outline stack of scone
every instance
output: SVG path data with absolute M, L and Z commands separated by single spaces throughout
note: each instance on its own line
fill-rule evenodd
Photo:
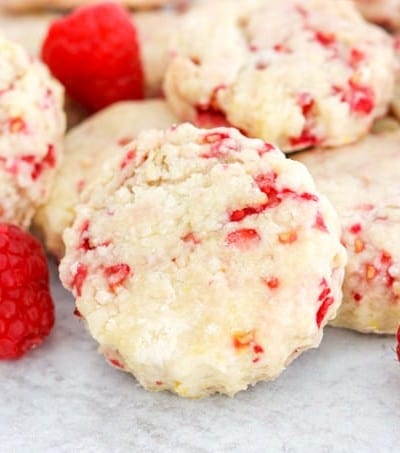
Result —
M 100 96 L 112 96 L 112 105 L 89 116 L 91 108 L 68 83 L 79 76 L 86 83 L 88 71 L 83 57 L 67 79 L 55 58 L 62 53 L 53 40 L 59 30 L 92 14 L 100 5 L 86 6 L 64 19 L 65 9 L 92 2 L 73 0 L 2 0 L 5 9 L 37 11 L 20 15 L 3 11 L 0 21 L 4 36 L 20 44 L 0 43 L 0 63 L 9 75 L 5 84 L 18 92 L 0 96 L 0 107 L 8 127 L 1 135 L 0 159 L 5 206 L 0 206 L 1 219 L 28 226 L 34 213 L 33 230 L 42 238 L 48 251 L 60 259 L 60 280 L 76 297 L 76 313 L 83 319 L 110 364 L 130 373 L 148 390 L 168 390 L 187 397 L 201 397 L 217 392 L 232 395 L 260 381 L 276 378 L 292 360 L 307 349 L 319 346 L 326 323 L 368 333 L 395 334 L 400 323 L 400 170 L 400 129 L 398 123 L 396 40 L 385 29 L 366 21 L 356 7 L 357 3 L 367 19 L 394 30 L 399 27 L 400 1 L 264 0 L 207 0 L 192 2 L 130 0 L 121 3 L 133 8 L 169 6 L 158 10 L 130 14 L 140 52 L 140 95 L 114 96 L 123 79 L 90 80 Z M 57 165 L 64 124 L 60 110 L 61 90 L 42 63 L 30 62 L 20 46 L 43 58 L 55 76 L 66 85 L 69 124 L 78 124 L 65 135 L 63 162 Z M 32 111 L 21 110 L 19 97 L 32 99 Z M 18 74 L 28 72 L 26 85 Z

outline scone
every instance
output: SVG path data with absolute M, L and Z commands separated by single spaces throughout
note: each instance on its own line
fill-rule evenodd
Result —
M 62 152 L 62 144 L 65 128 L 65 117 L 63 111 L 63 89 L 50 75 L 44 65 L 28 56 L 22 47 L 0 37 L 0 122 L 1 126 L 0 143 L 0 221 L 16 224 L 24 228 L 28 228 L 36 209 L 47 199 Z
M 121 152 L 117 148 L 122 148 L 126 143 L 131 141 L 141 130 L 152 128 L 163 128 L 172 125 L 177 120 L 161 100 L 149 100 L 147 101 L 129 101 L 115 104 L 86 120 L 67 134 L 65 142 L 65 154 L 63 162 L 58 172 L 56 180 L 47 203 L 39 209 L 34 219 L 34 227 L 42 238 L 48 251 L 58 258 L 62 257 L 64 250 L 62 239 L 62 234 L 65 228 L 71 225 L 74 218 L 74 210 L 82 190 L 101 172 L 104 162 L 115 154 Z
M 317 145 L 336 146 L 355 141 L 368 132 L 375 118 L 382 116 L 386 112 L 394 87 L 394 53 L 389 36 L 381 29 L 366 22 L 349 0 L 334 1 L 318 0 L 252 0 L 244 2 L 222 0 L 217 3 L 209 2 L 187 13 L 173 41 L 171 52 L 175 56 L 168 68 L 165 81 L 165 91 L 168 102 L 180 118 L 201 124 L 205 114 L 208 122 L 211 116 L 219 124 L 230 123 L 250 136 L 272 141 L 288 152 Z
M 294 157 L 306 165 L 315 179 L 318 189 L 328 197 L 338 212 L 342 225 L 342 242 L 346 246 L 349 258 L 345 278 L 343 292 L 344 301 L 332 325 L 349 328 L 363 332 L 394 334 L 400 322 L 400 244 L 399 240 L 400 224 L 400 169 L 397 163 L 400 158 L 400 131 L 397 132 L 372 136 L 357 144 L 333 150 L 323 150 L 304 153 Z
M 400 0 L 355 0 L 356 4 L 366 19 L 370 21 L 392 30 L 396 30 L 400 29 Z
M 0 0 L 0 7 L 13 11 L 25 11 L 43 9 L 67 9 L 98 2 L 98 0 Z M 145 9 L 169 5 L 170 4 L 176 4 L 180 2 L 174 0 L 114 0 L 126 6 L 139 9 Z
M 72 227 L 65 231 L 66 254 L 60 265 L 61 281 L 75 294 L 77 308 L 102 351 L 111 363 L 133 374 L 147 390 L 170 390 L 184 397 L 202 397 L 216 392 L 232 395 L 260 381 L 276 378 L 292 360 L 305 350 L 319 345 L 324 325 L 334 316 L 341 300 L 341 287 L 346 257 L 339 239 L 339 226 L 335 212 L 327 200 L 316 192 L 313 180 L 303 165 L 289 160 L 275 147 L 259 140 L 245 138 L 236 129 L 220 128 L 203 131 L 186 123 L 163 131 L 146 131 L 126 146 L 84 195 Z

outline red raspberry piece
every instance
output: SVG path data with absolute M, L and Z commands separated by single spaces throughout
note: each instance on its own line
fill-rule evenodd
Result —
M 274 51 L 278 53 L 283 53 L 288 54 L 292 53 L 292 50 L 286 44 L 282 43 L 278 43 L 273 46 Z M 254 50 L 259 50 L 257 49 L 256 49 Z
M 54 21 L 50 27 L 42 47 L 42 59 L 50 68 L 54 76 L 64 84 L 69 95 L 91 111 L 96 111 L 120 100 L 141 99 L 144 95 L 144 78 L 136 27 L 133 23 L 129 14 L 123 7 L 113 3 L 105 3 L 79 8 L 69 15 Z
M 136 155 L 136 151 L 133 149 L 131 150 L 129 150 L 125 155 L 120 165 L 120 169 L 122 170 L 126 168 L 129 164 L 130 163 L 135 159 Z
M 300 149 L 315 146 L 319 144 L 320 144 L 321 140 L 318 136 L 313 133 L 308 127 L 305 127 L 299 136 L 295 137 L 290 137 L 290 142 L 291 146 Z
M 79 263 L 77 267 L 77 269 L 72 281 L 71 286 L 76 289 L 76 294 L 79 298 L 82 294 L 82 288 L 85 281 L 87 277 L 88 271 L 86 266 L 80 263 Z
M 359 234 L 362 230 L 362 225 L 360 223 L 356 223 L 352 225 L 349 228 L 350 233 L 355 234 Z
M 195 121 L 195 125 L 200 128 L 204 128 L 206 129 L 218 127 L 229 127 L 231 126 L 223 112 L 216 110 L 211 108 L 205 109 L 198 108 L 196 117 Z
M 251 244 L 259 242 L 261 238 L 257 231 L 253 229 L 244 228 L 242 229 L 236 230 L 228 234 L 226 240 L 226 244 L 235 246 L 240 249 L 245 249 Z
M 125 263 L 120 263 L 122 264 L 118 264 L 106 267 L 104 271 L 105 276 L 108 280 L 109 287 L 113 291 L 115 291 L 117 287 L 123 284 L 125 280 L 129 277 L 131 273 L 131 269 L 129 265 Z
M 349 83 L 348 88 L 344 88 L 336 86 L 332 87 L 335 94 L 339 95 L 342 102 L 346 102 L 349 104 L 351 111 L 357 114 L 362 115 L 366 115 L 370 114 L 375 107 L 375 96 L 374 92 L 371 87 L 362 85 L 357 83 L 350 80 Z
M 324 220 L 321 213 L 319 212 L 318 212 L 316 217 L 315 224 L 314 223 L 313 227 L 323 232 L 328 232 L 328 229 Z
M 311 94 L 307 92 L 302 92 L 298 94 L 297 102 L 298 104 L 301 109 L 304 116 L 308 116 L 314 106 L 315 102 Z
M 322 290 L 318 298 L 318 302 L 322 302 L 317 312 L 316 317 L 316 322 L 318 327 L 320 327 L 327 313 L 330 306 L 334 303 L 334 299 L 331 295 L 331 289 L 329 288 L 325 279 L 324 278 L 321 282 Z
M 353 68 L 357 68 L 360 62 L 364 60 L 365 59 L 365 55 L 363 52 L 356 48 L 352 48 L 350 51 L 349 62 L 351 67 Z
M 262 282 L 270 289 L 276 289 L 278 288 L 280 283 L 278 278 L 277 278 L 273 276 L 268 278 L 262 277 Z
M 316 30 L 318 31 L 315 31 L 315 38 L 322 46 L 327 47 L 335 43 L 336 41 L 336 37 L 334 33 L 330 32 L 325 32 L 320 30 Z
M 29 350 L 39 345 L 50 332 L 54 324 L 54 309 L 49 287 L 49 277 L 46 259 L 39 241 L 16 226 L 5 224 L 0 224 L 0 359 L 14 359 L 20 357 Z

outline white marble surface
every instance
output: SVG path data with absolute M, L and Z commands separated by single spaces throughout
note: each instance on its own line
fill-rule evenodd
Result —
M 44 345 L 20 361 L 0 363 L 0 453 L 91 452 L 101 453 L 138 452 L 363 452 L 394 452 L 400 449 L 400 365 L 395 361 L 394 338 L 365 336 L 346 331 L 327 329 L 321 348 L 307 352 L 294 362 L 278 380 L 272 383 L 262 383 L 232 399 L 220 396 L 198 401 L 188 401 L 166 393 L 150 394 L 138 387 L 133 378 L 108 366 L 96 352 L 96 346 L 77 319 L 72 316 L 73 302 L 54 277 L 53 288 L 57 311 L 57 323 L 52 335 Z

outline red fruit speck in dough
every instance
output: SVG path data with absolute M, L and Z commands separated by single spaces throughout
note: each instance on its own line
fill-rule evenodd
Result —
M 124 369 L 124 365 L 119 361 L 117 359 L 111 358 L 109 360 L 110 364 L 111 364 L 115 367 L 120 369 Z
M 270 289 L 276 289 L 278 288 L 280 283 L 278 278 L 277 278 L 273 276 L 272 277 L 266 278 L 267 277 L 262 277 L 262 282 Z
M 51 25 L 42 46 L 42 59 L 49 67 L 54 76 L 63 83 L 69 95 L 91 111 L 97 111 L 117 101 L 144 98 L 144 77 L 136 28 L 128 12 L 121 6 L 111 2 L 106 2 L 91 6 L 85 6 L 77 9 L 69 15 L 56 20 Z
M 317 312 L 316 317 L 316 322 L 318 327 L 320 327 L 327 313 L 330 306 L 334 303 L 334 299 L 331 295 L 331 289 L 329 288 L 325 279 L 322 279 L 321 283 L 322 289 L 317 301 L 322 302 Z
M 136 151 L 133 149 L 128 151 L 127 151 L 120 165 L 120 169 L 122 170 L 126 168 L 129 164 L 131 162 L 135 159 L 136 155 Z
M 200 128 L 204 128 L 208 129 L 218 127 L 229 127 L 231 126 L 223 112 L 214 109 L 210 107 L 206 109 L 198 108 L 195 121 L 195 125 Z
M 93 248 L 93 247 L 90 243 L 88 232 L 90 224 L 90 222 L 87 218 L 82 224 L 80 228 L 80 242 L 78 248 L 86 251 L 94 249 Z
M 210 132 L 206 132 L 202 138 L 203 143 L 208 144 L 212 144 L 219 143 L 224 140 L 229 138 L 230 136 L 228 132 L 217 132 L 214 131 Z
M 87 275 L 88 271 L 86 266 L 81 263 L 79 263 L 75 274 L 73 278 L 71 286 L 75 289 L 78 297 L 81 296 L 82 292 L 82 287 L 87 277 Z
M 324 220 L 321 213 L 319 211 L 316 216 L 316 219 L 314 224 L 313 227 L 323 232 L 328 232 L 328 229 Z
M 360 84 L 350 80 L 347 88 L 336 86 L 333 87 L 333 93 L 339 95 L 342 102 L 348 103 L 352 112 L 359 115 L 366 115 L 371 113 L 375 106 L 375 96 L 374 92 L 371 87 Z
M 261 238 L 257 231 L 254 229 L 243 228 L 232 232 L 227 235 L 226 242 L 229 245 L 231 245 L 241 249 L 245 249 L 250 245 L 259 242 Z
M 362 225 L 359 223 L 355 223 L 357 224 L 354 224 L 349 227 L 349 231 L 353 234 L 357 234 L 361 232 L 362 230 Z
M 284 53 L 288 54 L 292 53 L 292 50 L 286 44 L 282 43 L 278 43 L 273 46 L 274 51 L 278 53 Z
M 318 201 L 318 197 L 312 194 L 306 192 L 302 193 L 297 193 L 291 189 L 285 188 L 278 190 L 276 182 L 277 178 L 277 174 L 271 171 L 270 173 L 262 174 L 255 177 L 255 182 L 259 188 L 268 198 L 267 203 L 244 207 L 240 209 L 232 211 L 229 215 L 230 222 L 239 222 L 249 216 L 261 213 L 262 212 L 267 209 L 276 207 L 284 200 L 289 198 L 302 200 L 303 201 Z
M 74 316 L 78 318 L 79 319 L 83 319 L 83 317 L 81 313 L 80 312 L 77 307 L 75 307 L 73 312 Z
M 386 286 L 389 288 L 393 286 L 395 279 L 390 273 L 391 266 L 393 265 L 393 261 L 392 256 L 388 253 L 384 251 L 381 253 L 380 260 L 380 265 L 381 269 L 380 269 L 383 275 L 383 280 Z
M 297 149 L 301 149 L 306 148 L 320 144 L 321 140 L 319 137 L 318 137 L 306 127 L 305 127 L 302 132 L 299 136 L 291 137 L 289 138 L 289 142 L 292 147 Z
M 258 151 L 258 153 L 260 156 L 260 157 L 264 155 L 264 154 L 269 152 L 275 149 L 274 145 L 273 145 L 269 143 L 265 142 Z
M 183 242 L 190 243 L 197 245 L 201 243 L 201 240 L 198 238 L 199 237 L 192 232 L 190 232 L 185 235 L 181 237 L 181 239 Z
M 315 38 L 322 46 L 327 47 L 335 43 L 336 42 L 336 38 L 334 33 L 330 32 L 325 32 L 320 30 L 316 30 L 318 31 L 315 31 Z
M 123 284 L 126 279 L 131 275 L 131 269 L 129 265 L 125 263 L 121 263 L 105 267 L 104 274 L 108 282 L 110 288 L 113 292 L 119 286 Z
M 315 102 L 311 94 L 306 92 L 300 92 L 298 96 L 297 102 L 302 111 L 303 115 L 306 116 L 309 114 L 313 107 L 315 103 Z
M 350 51 L 349 59 L 349 63 L 352 68 L 357 68 L 360 62 L 361 62 L 365 59 L 365 55 L 363 52 L 356 48 L 352 48 Z
M 7 224 L 0 224 L 0 359 L 17 359 L 33 348 L 39 345 L 49 334 L 54 324 L 54 308 L 49 287 L 49 277 L 46 259 L 39 241 L 16 226 Z

